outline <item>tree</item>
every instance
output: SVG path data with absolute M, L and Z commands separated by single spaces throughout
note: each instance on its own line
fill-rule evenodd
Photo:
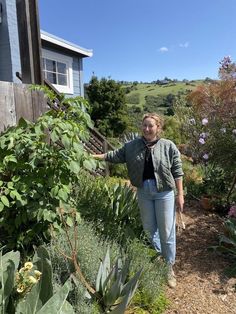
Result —
M 114 136 L 116 137 L 123 133 L 127 126 L 126 118 L 127 114 L 125 97 L 125 93 L 122 88 L 121 84 L 111 79 L 107 79 L 103 78 L 100 80 L 94 75 L 86 88 L 86 93 L 89 101 L 91 105 L 91 117 L 99 131 L 106 136 Z

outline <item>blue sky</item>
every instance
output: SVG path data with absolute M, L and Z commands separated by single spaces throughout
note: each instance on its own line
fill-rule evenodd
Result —
M 40 15 L 40 25 L 41 29 L 85 48 L 93 50 L 93 57 L 84 59 L 84 78 L 85 82 L 89 81 L 93 73 L 99 78 L 104 77 L 110 77 L 115 80 L 139 81 L 148 82 L 166 77 L 178 79 L 199 79 L 207 77 L 217 78 L 219 62 L 224 56 L 229 55 L 236 61 L 236 0 L 69 0 L 65 1 L 51 0 L 38 0 Z

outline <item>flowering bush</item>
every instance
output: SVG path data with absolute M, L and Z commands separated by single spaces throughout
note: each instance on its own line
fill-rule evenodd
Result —
M 179 117 L 183 124 L 183 131 L 186 135 L 191 156 L 195 163 L 201 163 L 205 165 L 211 164 L 213 167 L 224 170 L 224 180 L 228 181 L 228 188 L 227 203 L 230 195 L 236 194 L 234 188 L 236 180 L 236 91 L 236 64 L 231 61 L 230 57 L 225 57 L 220 63 L 219 75 L 220 80 L 216 81 L 212 81 L 206 84 L 199 86 L 189 95 L 187 99 L 191 106 L 183 117 L 180 112 Z M 212 178 L 212 184 L 214 184 L 214 178 Z
M 229 211 L 228 214 L 229 217 L 236 218 L 236 205 L 234 205 L 232 206 L 231 207 Z

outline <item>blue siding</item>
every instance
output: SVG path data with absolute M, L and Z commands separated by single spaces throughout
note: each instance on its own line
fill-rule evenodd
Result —
M 21 72 L 20 57 L 19 46 L 18 31 L 17 27 L 16 4 L 15 0 L 2 0 L 3 8 L 3 20 L 1 25 L 0 23 L 0 80 L 2 81 L 19 82 L 15 75 L 16 71 Z
M 66 53 L 63 51 L 58 50 L 60 49 L 54 49 L 50 47 L 47 47 L 44 43 L 42 46 L 43 49 L 47 50 L 60 54 L 64 56 L 68 56 L 73 58 L 72 66 L 73 78 L 73 91 L 74 91 L 73 95 L 67 95 L 67 94 L 65 95 L 69 97 L 80 96 L 84 97 L 84 91 L 82 75 L 82 58 L 80 58 L 74 54 L 72 53 Z
M 20 52 L 19 47 L 18 28 L 17 23 L 16 4 L 16 0 L 1 0 L 3 7 L 3 17 L 2 22 L 0 25 L 0 81 L 4 81 L 13 82 L 19 83 L 20 82 L 15 75 L 16 71 L 21 73 Z M 83 77 L 83 61 L 82 57 L 76 53 L 71 52 L 59 47 L 49 46 L 48 47 L 47 42 L 42 42 L 43 48 L 49 50 L 53 51 L 62 55 L 69 56 L 73 58 L 72 66 L 73 78 L 73 88 L 74 92 L 73 96 L 84 96 Z M 73 95 L 67 95 L 71 97 Z
M 81 67 L 82 59 L 78 58 L 79 57 L 74 57 L 73 60 L 73 78 L 74 92 L 74 96 L 82 96 L 83 98 L 84 94 L 83 85 L 81 71 Z

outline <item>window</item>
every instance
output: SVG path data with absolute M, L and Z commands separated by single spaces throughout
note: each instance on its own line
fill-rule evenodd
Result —
M 72 58 L 67 56 L 61 55 L 58 53 L 46 50 L 43 50 L 43 70 L 44 76 L 47 80 L 53 84 L 58 91 L 62 93 L 73 94 L 73 89 L 72 66 Z

